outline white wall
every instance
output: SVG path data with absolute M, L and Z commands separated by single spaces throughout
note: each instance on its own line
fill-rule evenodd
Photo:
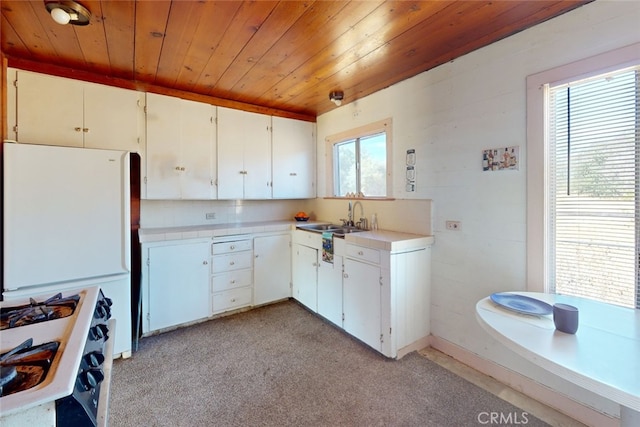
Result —
M 640 2 L 599 0 L 362 99 L 318 117 L 318 158 L 324 159 L 323 141 L 327 136 L 389 117 L 393 119 L 394 197 L 431 199 L 435 240 L 433 249 L 432 334 L 469 351 L 527 376 L 605 413 L 617 414 L 618 406 L 562 381 L 514 354 L 489 337 L 476 322 L 474 311 L 475 302 L 493 292 L 526 289 L 526 76 L 639 41 Z M 482 172 L 482 149 L 513 146 L 520 146 L 520 168 L 516 171 Z M 417 156 L 417 192 L 404 193 L 404 155 L 408 148 L 415 148 Z M 321 194 L 326 194 L 325 164 L 319 162 L 318 188 Z M 461 231 L 445 231 L 445 220 L 461 220 Z M 407 214 L 398 209 L 398 218 Z

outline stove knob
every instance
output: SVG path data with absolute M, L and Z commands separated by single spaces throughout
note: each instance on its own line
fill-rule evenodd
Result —
M 85 390 L 88 391 L 94 388 L 104 380 L 104 375 L 101 370 L 97 369 L 91 369 L 84 372 L 81 376 L 81 383 Z
M 90 329 L 90 338 L 95 341 L 103 339 L 106 340 L 108 339 L 108 329 L 107 325 L 103 324 L 98 324 Z
M 100 366 L 104 362 L 105 358 L 103 354 L 97 351 L 96 351 L 89 353 L 84 356 L 84 359 L 88 366 L 92 368 L 96 368 Z
M 111 316 L 111 310 L 112 302 L 110 298 L 105 298 L 102 300 L 98 301 L 96 308 L 95 314 L 95 318 L 108 320 Z

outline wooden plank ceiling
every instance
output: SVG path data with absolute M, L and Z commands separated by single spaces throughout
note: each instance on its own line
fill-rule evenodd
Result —
M 2 1 L 1 47 L 9 66 L 114 85 L 174 95 L 242 109 L 310 120 L 336 107 L 328 98 L 329 91 L 340 90 L 344 92 L 346 104 L 582 5 L 590 0 L 474 1 L 312 1 L 143 1 L 79 0 L 92 14 L 89 26 L 58 25 L 48 15 L 43 1 Z

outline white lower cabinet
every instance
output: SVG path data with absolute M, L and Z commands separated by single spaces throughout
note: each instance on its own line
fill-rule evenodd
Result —
M 381 351 L 383 338 L 381 317 L 382 313 L 381 297 L 382 291 L 382 273 L 379 266 L 366 263 L 347 258 L 344 262 L 343 287 L 343 307 L 344 317 L 343 326 L 344 330 L 376 350 Z
M 289 232 L 283 234 L 255 237 L 254 242 L 254 305 L 260 305 L 279 300 L 291 297 L 291 233 Z
M 314 312 L 317 312 L 317 293 L 318 249 L 300 244 L 296 243 L 293 248 L 292 275 L 292 297 Z
M 210 241 L 206 239 L 199 239 L 146 244 L 142 244 L 143 260 L 143 334 L 175 326 L 208 317 L 210 313 L 209 298 L 209 251 Z
M 387 357 L 396 358 L 426 346 L 430 330 L 429 319 L 430 295 L 430 258 L 431 249 L 428 243 L 392 244 L 390 250 L 378 249 L 380 242 L 372 240 L 373 248 L 340 239 L 333 239 L 333 264 L 322 259 L 322 236 L 316 233 L 297 230 L 293 233 L 292 269 L 293 273 L 293 297 L 304 305 Z
M 212 263 L 211 270 L 211 287 L 212 315 L 252 305 L 253 273 L 253 241 L 251 236 L 241 235 L 215 239 L 211 246 Z

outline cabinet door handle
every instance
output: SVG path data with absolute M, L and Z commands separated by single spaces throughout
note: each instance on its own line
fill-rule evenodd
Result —
M 235 280 L 231 280 L 230 282 L 231 284 L 235 284 L 237 282 Z
M 293 172 L 292 172 L 288 175 L 293 176 L 297 176 L 297 173 Z
M 363 256 L 364 255 L 363 251 L 358 251 L 358 255 Z
M 348 274 L 347 273 L 343 273 L 343 278 L 348 278 Z
M 83 130 L 82 128 L 83 132 L 88 133 L 89 132 L 89 128 L 83 128 Z
M 228 264 L 232 266 L 236 263 L 233 261 L 232 261 Z
M 77 132 L 81 132 L 82 130 L 82 128 L 80 127 L 76 127 L 73 129 Z
M 209 262 L 205 260 L 204 262 L 203 260 L 203 265 L 207 265 L 208 263 Z

